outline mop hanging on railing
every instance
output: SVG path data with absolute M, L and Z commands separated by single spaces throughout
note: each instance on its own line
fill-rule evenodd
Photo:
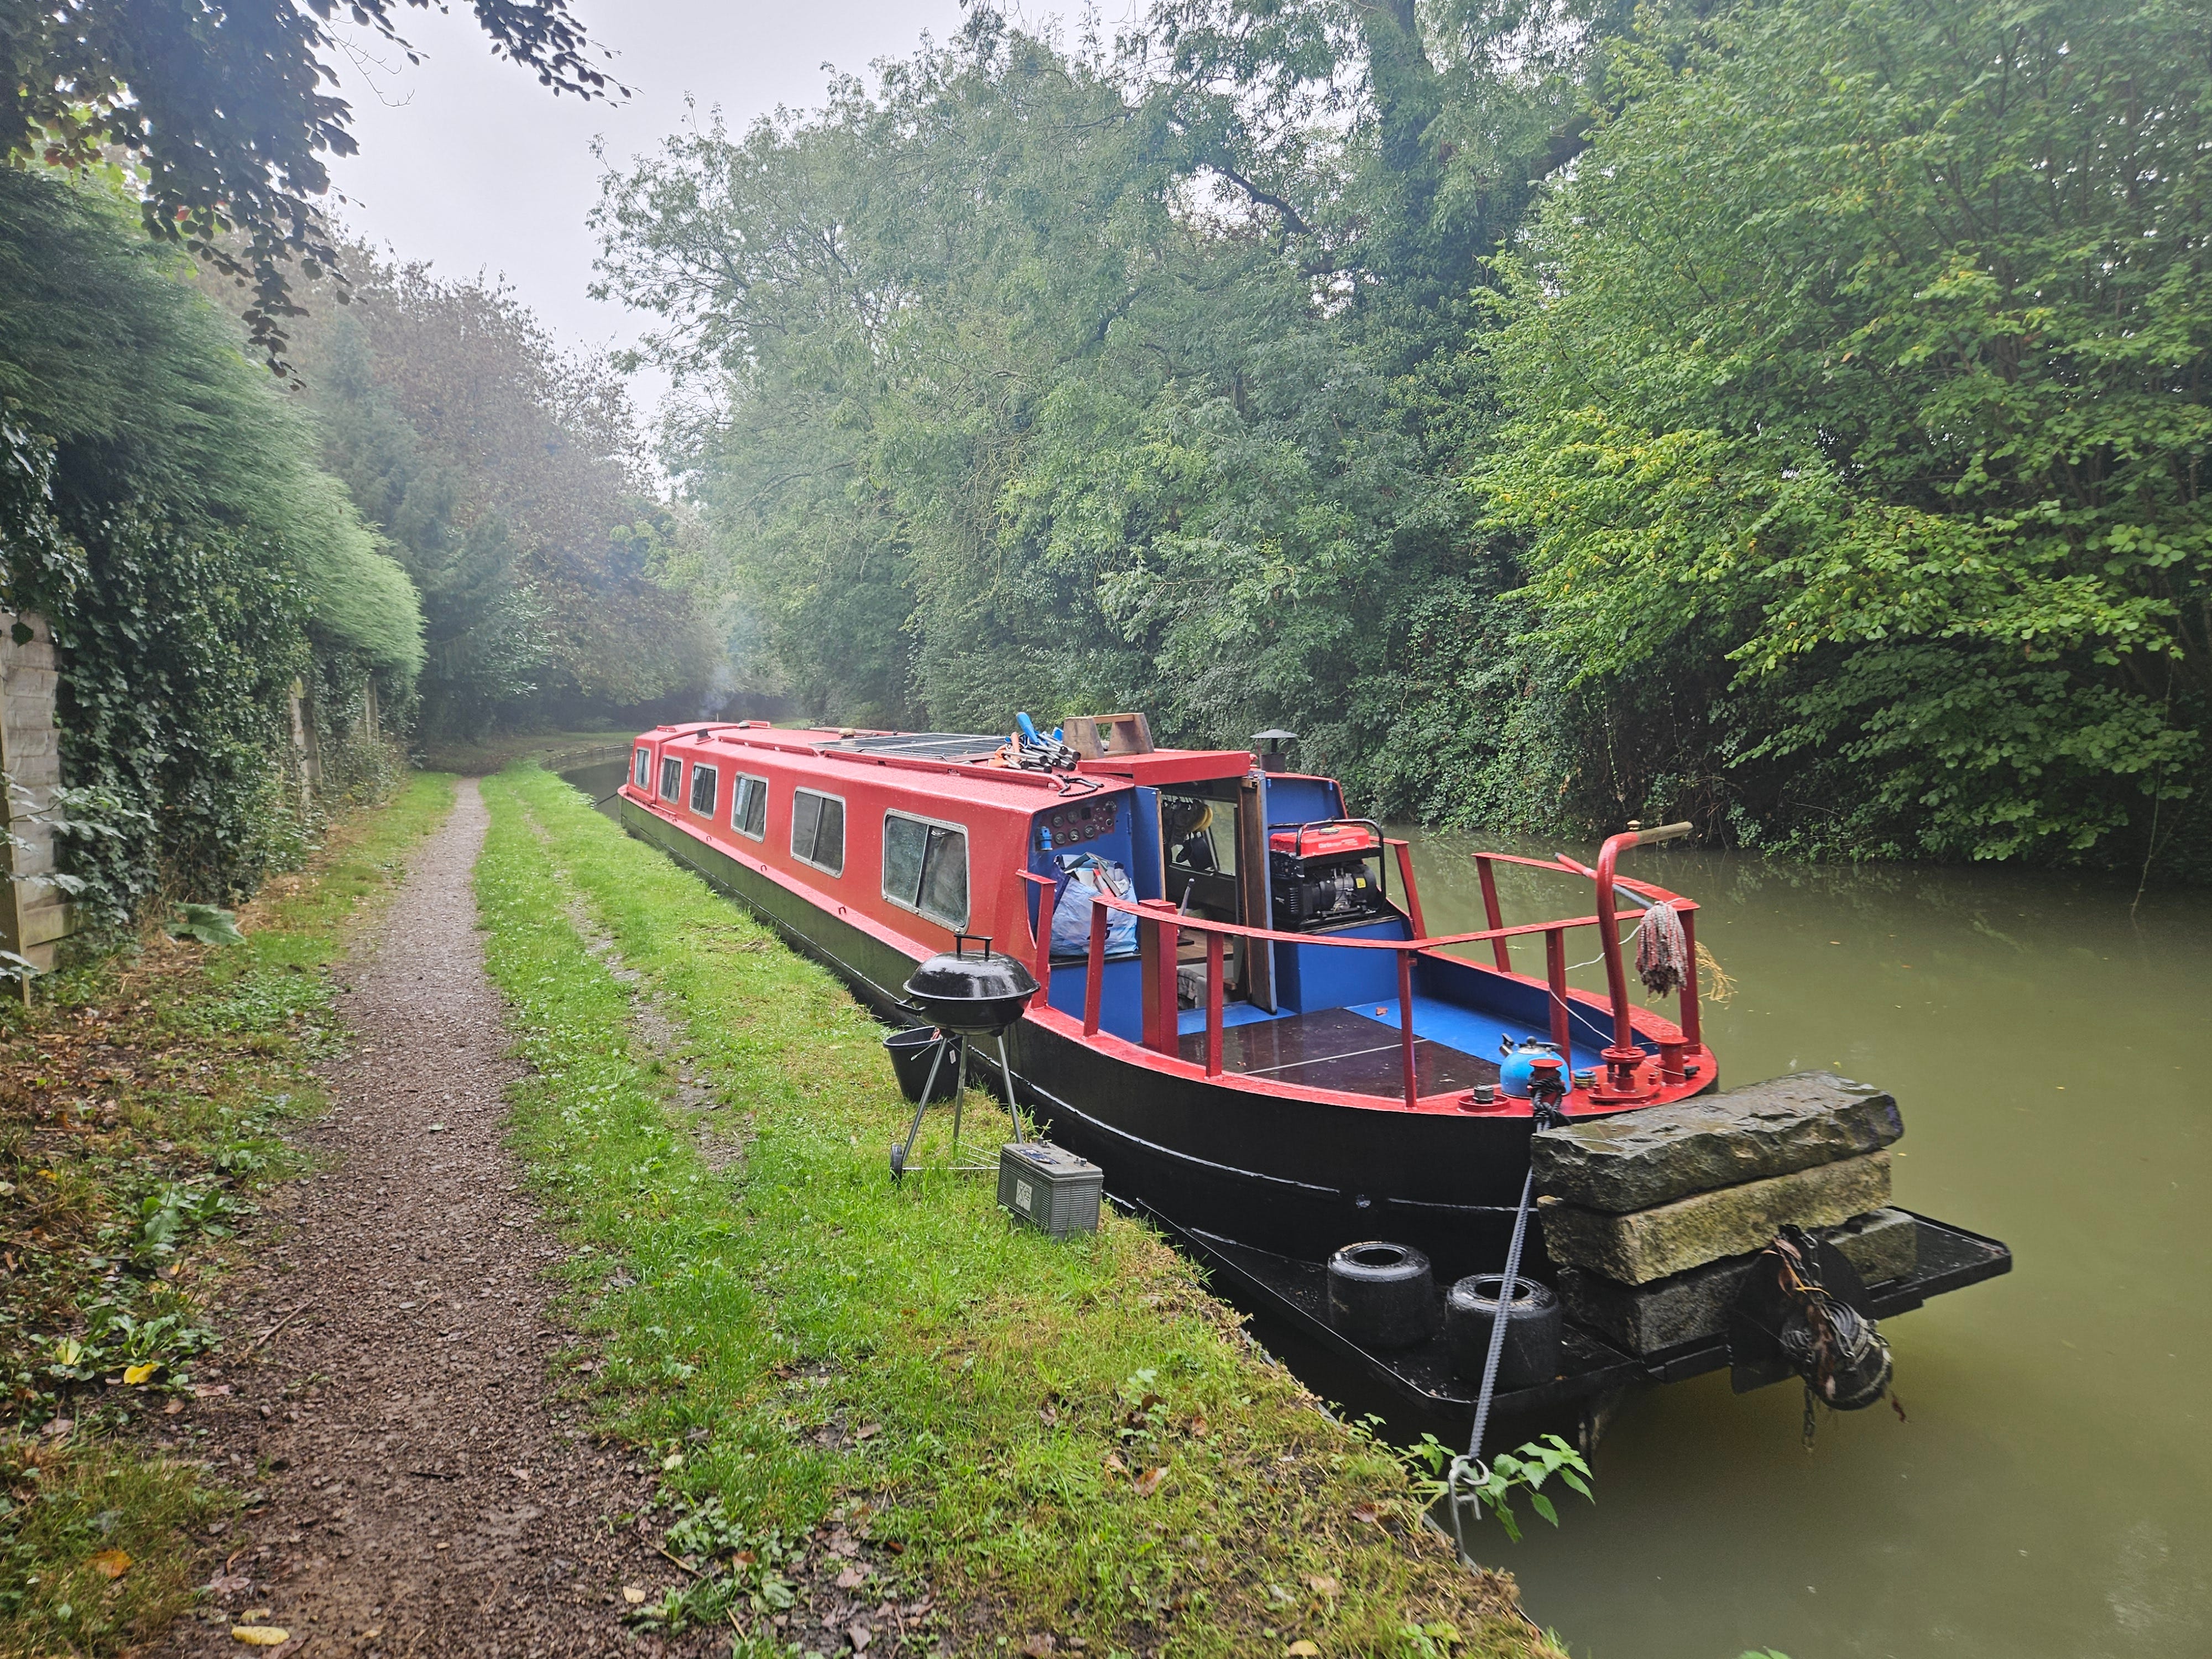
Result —
M 1689 951 L 1680 915 L 1671 902 L 1662 901 L 1649 904 L 1638 930 L 1637 972 L 1648 993 L 1656 997 L 1676 990 L 1687 981 Z

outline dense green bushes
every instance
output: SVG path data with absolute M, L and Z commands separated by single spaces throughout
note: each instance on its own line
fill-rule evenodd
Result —
M 1614 73 L 1621 108 L 1536 224 L 1498 355 L 1516 420 L 1477 474 L 1493 524 L 1522 535 L 1547 642 L 1587 676 L 1662 674 L 1718 682 L 1741 699 L 1723 740 L 1825 806 L 1800 814 L 1746 800 L 1746 830 L 1828 848 L 1989 857 L 2141 852 L 2153 801 L 2185 799 L 2212 707 L 2212 520 L 2199 478 L 2211 441 L 2212 293 L 2203 272 L 2212 234 L 2212 27 L 2201 7 L 2148 3 L 2017 7 L 1856 0 L 1737 8 L 1673 52 L 1624 50 Z
M 120 191 L 29 171 L 0 170 L 0 386 L 8 435 L 0 450 L 0 605 L 51 618 L 63 667 L 60 712 L 66 780 L 77 789 L 71 860 L 90 920 L 118 926 L 164 884 L 194 897 L 232 897 L 295 850 L 298 793 L 288 775 L 291 687 L 379 685 L 385 707 L 403 714 L 423 659 L 420 609 L 406 575 L 380 548 L 337 482 L 316 465 L 316 439 L 266 374 L 240 355 L 238 329 L 189 287 L 174 254 L 144 241 Z

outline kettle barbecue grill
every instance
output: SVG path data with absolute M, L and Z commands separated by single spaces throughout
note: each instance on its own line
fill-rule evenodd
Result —
M 1009 1111 L 1019 1126 L 1019 1115 L 1004 1033 L 1024 1012 L 1040 987 L 1029 968 L 1017 958 L 994 951 L 990 937 L 956 933 L 954 951 L 935 955 L 921 963 L 905 983 L 902 1007 L 926 1018 L 939 1033 L 927 1082 L 921 1089 L 908 1136 L 890 1151 L 890 1168 L 895 1182 L 904 1176 L 941 1067 L 949 1053 L 954 1065 L 954 1121 L 950 1168 L 964 1169 L 957 1162 L 964 1096 L 965 1053 L 970 1041 L 996 1039 Z M 970 940 L 981 943 L 981 951 L 970 953 L 964 948 Z M 977 1170 L 996 1166 L 974 1165 Z

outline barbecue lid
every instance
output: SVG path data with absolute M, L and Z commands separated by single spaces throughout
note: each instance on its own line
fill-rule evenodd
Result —
M 1039 989 L 1037 982 L 1028 967 L 1015 957 L 993 951 L 988 937 L 956 935 L 956 951 L 934 956 L 921 963 L 905 984 L 905 994 L 924 1003 L 989 1002 L 1002 999 L 1028 999 Z M 982 947 L 970 953 L 964 947 L 972 940 Z

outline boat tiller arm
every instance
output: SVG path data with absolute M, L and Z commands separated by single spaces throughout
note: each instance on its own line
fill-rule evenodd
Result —
M 1678 839 L 1692 833 L 1693 826 L 1686 822 L 1644 830 L 1636 830 L 1610 837 L 1602 844 L 1593 874 L 1596 888 L 1595 913 L 1614 1025 L 1613 1042 L 1601 1052 L 1607 1075 L 1607 1097 L 1617 1102 L 1628 1104 L 1641 1097 L 1636 1091 L 1636 1067 L 1644 1057 L 1636 1043 L 1622 951 L 1616 921 L 1616 863 L 1624 851 Z

